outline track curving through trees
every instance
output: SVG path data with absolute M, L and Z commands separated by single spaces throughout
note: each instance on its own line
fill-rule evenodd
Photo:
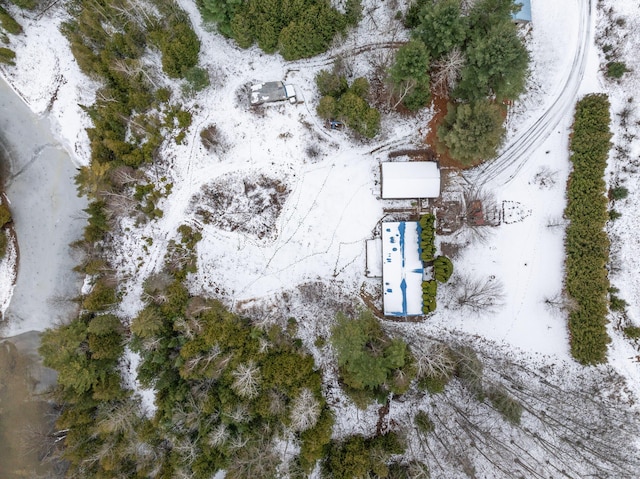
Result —
M 509 144 L 495 160 L 468 171 L 464 175 L 465 180 L 477 186 L 483 186 L 490 182 L 498 186 L 504 186 L 513 180 L 525 164 L 532 153 L 547 139 L 567 113 L 572 111 L 586 67 L 592 27 L 593 0 L 577 0 L 579 4 L 579 18 L 578 43 L 569 74 L 558 95 L 548 109 L 529 127 L 514 137 Z

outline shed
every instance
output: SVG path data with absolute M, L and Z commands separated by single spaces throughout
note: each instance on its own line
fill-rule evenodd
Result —
M 410 161 L 406 162 L 386 162 L 382 163 L 382 198 L 387 199 L 437 198 L 440 194 L 440 170 L 436 162 L 427 162 Z
M 422 315 L 422 284 L 424 273 L 419 251 L 420 228 L 418 222 L 384 222 L 382 226 L 382 265 L 383 287 L 383 306 L 385 316 L 411 316 Z
M 294 101 L 296 97 L 294 89 L 292 85 L 287 85 L 280 81 L 273 81 L 269 82 L 263 82 L 251 86 L 251 97 L 250 99 L 251 105 L 259 105 L 265 103 L 283 101 L 288 99 Z
M 516 6 L 520 6 L 520 10 L 516 12 L 512 15 L 513 20 L 515 23 L 524 24 L 532 22 L 531 7 L 531 0 L 515 0 L 514 2 Z

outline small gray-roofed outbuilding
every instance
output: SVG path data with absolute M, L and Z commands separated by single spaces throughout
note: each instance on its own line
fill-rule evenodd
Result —
M 288 92 L 287 86 L 281 81 L 273 81 L 269 82 L 265 82 L 256 84 L 251 87 L 251 105 L 258 105 L 265 103 L 281 101 L 286 100 L 292 97 L 291 87 Z

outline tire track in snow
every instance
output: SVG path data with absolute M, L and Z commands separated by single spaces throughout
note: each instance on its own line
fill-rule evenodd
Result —
M 573 109 L 586 66 L 592 27 L 592 20 L 593 0 L 577 0 L 579 4 L 579 15 L 578 46 L 572 62 L 571 70 L 563 87 L 550 107 L 525 131 L 516 136 L 502 153 L 494 161 L 474 169 L 464 174 L 464 178 L 471 183 L 481 186 L 494 181 L 501 186 L 505 185 L 512 181 L 523 167 L 530 156 L 548 138 L 568 112 Z

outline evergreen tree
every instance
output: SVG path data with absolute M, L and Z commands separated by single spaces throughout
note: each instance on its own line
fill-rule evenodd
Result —
M 451 105 L 443 123 L 438 130 L 438 138 L 452 157 L 466 165 L 471 165 L 493 157 L 496 153 L 504 134 L 503 119 L 500 107 L 484 100 L 468 104 L 463 104 L 456 106 Z

